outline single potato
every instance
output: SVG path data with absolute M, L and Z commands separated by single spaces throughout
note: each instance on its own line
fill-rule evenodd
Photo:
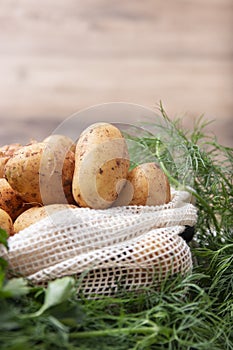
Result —
M 50 215 L 54 213 L 62 210 L 68 208 L 74 208 L 77 206 L 66 204 L 50 204 L 52 205 L 37 207 L 33 207 L 27 210 L 23 213 L 15 220 L 14 225 L 14 232 L 17 233 L 22 230 L 37 222 Z
M 57 144 L 50 144 L 41 142 L 23 147 L 14 153 L 13 157 L 9 159 L 5 166 L 5 176 L 13 189 L 18 192 L 22 199 L 26 202 L 42 204 L 65 203 L 69 203 L 73 201 L 72 192 L 72 180 L 74 169 L 74 153 L 71 151 L 67 151 L 62 147 Z
M 13 156 L 14 152 L 21 148 L 22 146 L 21 144 L 15 143 L 13 144 L 7 145 L 0 147 L 0 178 L 4 178 L 5 170 L 4 172 L 5 166 L 5 165 L 9 159 Z
M 0 149 L 0 156 L 9 157 L 13 156 L 14 152 L 21 148 L 22 146 L 21 144 L 17 143 L 13 143 L 13 144 L 1 146 Z
M 75 156 L 74 152 L 75 148 L 75 145 L 71 139 L 63 135 L 49 135 L 43 142 L 46 146 L 41 159 L 40 174 L 40 188 L 42 199 L 43 204 L 46 205 L 57 203 L 64 203 L 73 204 L 75 203 L 72 192 L 72 184 L 75 162 Z
M 43 140 L 43 143 L 49 143 L 51 146 L 51 144 L 58 145 L 63 148 L 67 148 L 67 151 L 70 150 L 73 152 L 75 152 L 76 144 L 68 137 L 64 135 L 57 134 L 53 134 L 47 137 Z
M 129 172 L 126 185 L 120 194 L 118 199 L 114 204 L 114 206 L 119 205 L 150 205 L 162 205 L 170 202 L 171 198 L 170 185 L 167 177 L 162 170 L 156 163 L 152 162 L 153 163 L 145 163 L 139 165 Z
M 9 236 L 12 235 L 13 235 L 14 231 L 13 230 L 13 223 L 11 218 L 7 212 L 0 208 L 0 228 L 6 231 Z
M 0 178 L 0 208 L 7 212 L 10 216 L 13 221 L 25 210 L 28 209 L 26 205 L 23 201 L 20 195 L 13 189 L 5 178 Z
M 75 168 L 72 185 L 74 198 L 78 205 L 82 207 L 88 207 L 96 209 L 103 209 L 111 206 L 118 196 L 124 185 L 124 181 L 127 177 L 129 166 L 129 156 L 126 142 L 119 129 L 113 125 L 108 123 L 97 123 L 90 126 L 82 132 L 76 146 L 75 159 Z
M 133 197 L 129 204 L 130 205 L 162 205 L 170 202 L 171 198 L 170 185 L 167 177 L 160 167 L 157 164 L 152 162 L 153 163 L 145 163 L 138 166 L 131 171 L 128 176 L 128 180 L 132 185 L 134 189 Z
M 14 153 L 13 157 L 9 159 L 5 166 L 5 176 L 7 180 L 13 189 L 18 192 L 24 201 L 28 202 L 41 203 L 42 201 L 40 193 L 39 176 L 40 168 L 40 163 L 43 152 L 46 146 L 42 143 L 39 143 L 23 147 Z
M 10 157 L 0 157 L 0 178 L 4 178 L 5 172 L 5 166 Z

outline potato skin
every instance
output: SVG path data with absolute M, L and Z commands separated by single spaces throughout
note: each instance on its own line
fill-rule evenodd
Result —
M 44 143 L 46 146 L 44 151 L 42 155 L 40 166 L 40 190 L 42 198 L 43 205 L 56 204 L 64 204 L 66 203 L 71 204 L 75 203 L 72 192 L 72 183 L 75 164 L 75 156 L 73 151 L 74 147 L 72 140 L 62 135 L 52 135 L 45 139 Z
M 26 202 L 42 204 L 65 203 L 73 202 L 72 191 L 72 179 L 74 168 L 74 153 L 70 151 L 64 153 L 64 149 L 57 144 L 51 144 L 41 142 L 22 147 L 21 149 L 14 153 L 13 157 L 9 159 L 5 166 L 5 176 L 8 181 L 14 190 L 18 192 L 22 199 Z
M 14 232 L 17 233 L 22 230 L 39 221 L 53 213 L 67 208 L 75 208 L 75 206 L 74 205 L 64 204 L 52 204 L 47 206 L 33 207 L 29 209 L 24 212 L 15 220 L 14 225 Z
M 76 146 L 75 159 L 75 168 L 72 187 L 73 189 L 73 195 L 75 200 L 79 206 L 97 209 L 102 209 L 110 207 L 117 197 L 123 187 L 124 181 L 126 179 L 129 167 L 129 156 L 126 142 L 118 128 L 108 123 L 95 123 L 84 130 L 79 139 Z
M 18 192 L 24 201 L 28 202 L 41 203 L 42 201 L 40 193 L 39 178 L 40 161 L 43 151 L 45 148 L 45 144 L 41 143 L 37 143 L 32 145 L 22 147 L 22 148 L 14 153 L 13 157 L 8 160 L 5 167 L 5 176 L 7 180 L 13 189 Z
M 132 185 L 134 190 L 133 197 L 129 204 L 130 205 L 162 205 L 170 202 L 171 198 L 170 185 L 167 177 L 160 167 L 156 163 L 152 162 L 153 163 L 146 163 L 139 165 L 132 170 L 129 174 L 127 179 Z
M 0 157 L 0 178 L 4 178 L 5 174 L 5 166 L 10 157 Z
M 171 200 L 170 185 L 167 177 L 159 166 L 155 163 L 145 163 L 139 165 L 129 172 L 126 184 L 113 206 L 140 205 L 162 205 L 167 203 Z
M 13 223 L 11 218 L 7 212 L 0 208 L 0 228 L 6 231 L 9 236 L 12 235 L 13 235 L 14 231 L 13 230 Z
M 12 144 L 8 145 L 7 145 L 0 147 L 0 178 L 4 178 L 5 172 L 5 165 L 10 158 L 12 157 L 15 152 L 16 151 L 22 147 L 22 145 L 17 143 Z
M 64 135 L 57 134 L 53 134 L 47 137 L 43 140 L 43 143 L 47 143 L 51 145 L 54 144 L 54 145 L 58 145 L 58 147 L 67 148 L 67 151 L 70 150 L 73 152 L 75 152 L 76 144 L 68 137 Z
M 14 144 L 5 145 L 0 147 L 0 156 L 7 157 L 12 157 L 15 152 L 16 151 L 22 147 L 22 145 L 18 143 L 12 143 Z
M 2 178 L 0 178 L 0 208 L 7 212 L 10 216 L 13 221 L 25 210 L 27 209 L 27 207 L 20 196 L 17 192 L 15 192 L 6 179 Z

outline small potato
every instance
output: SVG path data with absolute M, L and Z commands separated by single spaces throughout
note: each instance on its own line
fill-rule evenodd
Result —
M 12 235 L 13 235 L 14 231 L 13 230 L 13 223 L 11 218 L 7 212 L 0 208 L 0 228 L 6 231 L 9 236 Z
M 75 202 L 72 192 L 72 184 L 75 162 L 75 155 L 73 151 L 75 148 L 73 141 L 69 138 L 65 136 L 61 135 L 52 135 L 48 137 L 43 142 L 46 146 L 41 159 L 40 168 L 40 190 L 43 204 L 46 205 L 57 203 L 63 203 L 74 204 Z
M 145 163 L 138 166 L 132 170 L 129 174 L 128 179 L 131 183 L 133 185 L 134 191 L 133 197 L 129 205 L 162 205 L 170 202 L 171 198 L 170 185 L 167 177 L 159 166 L 155 163 Z
M 68 137 L 64 135 L 54 134 L 51 135 L 47 137 L 43 140 L 43 143 L 47 143 L 57 145 L 61 146 L 59 147 L 67 148 L 67 151 L 70 150 L 73 152 L 75 152 L 76 144 Z
M 0 156 L 9 157 L 13 156 L 13 155 L 15 152 L 16 151 L 22 147 L 22 145 L 18 143 L 13 143 L 15 144 L 5 145 L 0 147 Z
M 10 157 L 0 157 L 0 178 L 4 178 L 5 172 L 5 166 Z
M 75 159 L 75 168 L 72 185 L 74 198 L 78 205 L 84 207 L 88 207 L 96 209 L 102 209 L 110 207 L 117 197 L 123 187 L 129 168 L 129 156 L 126 142 L 118 128 L 108 123 L 97 123 L 90 126 L 82 132 L 76 146 Z
M 43 143 L 41 142 L 26 146 L 14 153 L 13 157 L 9 159 L 5 166 L 5 176 L 8 181 L 14 190 L 18 192 L 25 202 L 31 202 L 40 204 L 67 203 L 73 203 L 72 188 L 72 180 L 74 169 L 74 153 L 65 149 L 57 144 Z
M 14 191 L 6 179 L 2 178 L 0 178 L 0 208 L 7 212 L 10 216 L 13 221 L 23 212 L 26 208 L 22 199 L 19 195 L 19 194 Z
M 114 206 L 119 205 L 162 205 L 167 203 L 171 200 L 170 185 L 167 177 L 159 166 L 155 163 L 145 163 L 139 165 L 129 172 L 126 185 L 120 194 L 118 199 L 114 204 Z
M 18 192 L 25 202 L 32 202 L 41 203 L 42 201 L 40 193 L 39 179 L 40 161 L 44 150 L 46 146 L 42 143 L 37 143 L 32 145 L 22 147 L 20 150 L 16 151 L 12 158 L 10 158 L 6 164 L 5 169 L 5 176 L 7 180 L 13 189 Z
M 190 271 L 192 266 L 192 259 L 190 250 L 188 246 L 184 240 L 178 235 L 161 234 L 160 232 L 157 233 L 152 231 L 152 235 L 144 238 L 140 237 L 139 241 L 132 245 L 131 250 L 131 255 L 132 263 L 138 265 L 138 267 L 143 268 L 150 271 L 158 280 L 163 279 L 166 277 Z
M 21 144 L 15 143 L 13 144 L 7 145 L 0 147 L 0 178 L 4 178 L 5 170 L 4 172 L 5 166 L 5 165 L 9 159 L 13 156 L 14 152 L 21 148 L 22 146 Z
M 66 204 L 51 204 L 51 205 L 39 207 L 33 207 L 27 210 L 23 213 L 15 220 L 14 225 L 14 232 L 16 233 L 35 223 L 52 214 L 58 211 L 60 211 L 67 208 L 74 208 L 77 206 Z

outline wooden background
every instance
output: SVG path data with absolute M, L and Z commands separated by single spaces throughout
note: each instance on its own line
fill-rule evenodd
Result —
M 161 99 L 170 117 L 187 115 L 184 121 L 185 127 L 190 127 L 194 119 L 203 113 L 207 119 L 217 120 L 209 126 L 209 131 L 214 132 L 222 143 L 233 147 L 233 39 L 233 0 L 133 0 L 116 1 L 104 0 L 0 0 L 0 144 L 12 142 L 26 142 L 32 137 L 40 139 L 48 135 L 60 123 L 76 111 L 96 104 L 114 101 L 121 101 L 140 104 L 155 109 Z

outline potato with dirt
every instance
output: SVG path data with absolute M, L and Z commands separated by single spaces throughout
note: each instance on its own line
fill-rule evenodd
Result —
M 56 212 L 69 208 L 73 208 L 77 207 L 75 205 L 65 204 L 51 204 L 51 205 L 35 207 L 30 208 L 24 212 L 15 220 L 14 225 L 14 232 L 16 233 L 43 219 Z
M 24 202 L 20 195 L 13 189 L 5 178 L 0 178 L 0 208 L 7 212 L 10 216 L 13 221 L 25 210 L 29 208 L 28 207 Z
M 144 163 L 137 166 L 132 170 L 128 173 L 127 182 L 118 199 L 114 204 L 114 206 L 125 205 L 150 205 L 148 206 L 157 205 L 162 205 L 167 203 L 171 201 L 171 196 L 170 185 L 167 177 L 158 164 L 152 162 L 148 163 Z
M 5 177 L 11 186 L 22 198 L 26 202 L 41 204 L 68 203 L 73 202 L 72 189 L 72 181 L 74 169 L 74 153 L 71 151 L 59 146 L 59 143 L 49 143 L 39 142 L 34 144 L 23 147 L 14 153 L 13 157 L 9 159 L 5 166 Z
M 128 173 L 129 165 L 129 156 L 126 142 L 119 129 L 113 125 L 108 123 L 96 123 L 91 125 L 82 132 L 76 146 L 75 159 L 75 168 L 72 185 L 74 198 L 78 205 L 82 207 L 88 207 L 96 209 L 102 209 L 110 207 L 117 198 L 123 187 Z
M 58 145 L 64 149 L 70 150 L 73 152 L 75 152 L 76 145 L 75 142 L 72 141 L 72 139 L 64 135 L 58 134 L 51 134 L 43 140 L 43 143 L 47 143 L 51 145 Z
M 14 152 L 21 148 L 22 146 L 22 145 L 18 143 L 13 143 L 15 144 L 5 145 L 1 147 L 0 148 L 0 178 L 4 178 L 5 170 L 5 166 L 8 160 L 13 156 Z
M 43 202 L 44 205 L 55 204 L 75 204 L 72 192 L 72 183 L 74 171 L 75 163 L 75 155 L 74 153 L 76 145 L 70 138 L 64 135 L 60 135 L 54 134 L 46 138 L 43 142 L 46 146 L 45 150 L 42 155 L 41 161 L 40 172 L 40 189 Z
M 11 218 L 7 212 L 0 208 L 0 228 L 6 231 L 8 235 L 8 236 L 13 235 L 14 231 L 13 230 L 13 223 Z

